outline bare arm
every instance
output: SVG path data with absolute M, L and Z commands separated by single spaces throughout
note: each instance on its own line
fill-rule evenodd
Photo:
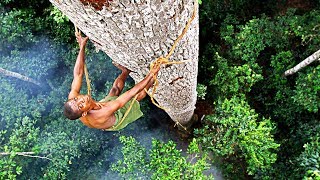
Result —
M 77 58 L 74 68 L 73 75 L 73 81 L 71 86 L 71 90 L 69 94 L 68 99 L 70 99 L 78 95 L 80 91 L 81 87 L 83 74 L 84 70 L 85 56 L 85 48 L 88 38 L 89 37 L 82 38 L 81 35 L 77 35 L 77 40 L 80 46 L 80 49 Z

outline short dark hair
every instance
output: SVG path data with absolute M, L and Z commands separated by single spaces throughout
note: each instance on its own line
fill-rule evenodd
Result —
M 71 108 L 71 104 L 68 102 L 67 101 L 64 105 L 64 109 L 63 112 L 66 117 L 71 120 L 74 120 L 80 118 L 82 116 L 82 112 L 80 111 L 75 111 Z

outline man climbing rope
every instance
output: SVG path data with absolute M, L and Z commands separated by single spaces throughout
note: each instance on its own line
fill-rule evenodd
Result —
M 144 89 L 148 90 L 154 83 L 153 77 L 156 76 L 160 69 L 160 65 L 154 66 L 153 67 L 145 78 L 131 89 L 120 95 L 120 94 L 124 87 L 125 81 L 131 71 L 120 65 L 116 65 L 122 72 L 115 80 L 109 93 L 105 98 L 98 102 L 92 99 L 90 95 L 82 95 L 80 92 L 84 70 L 85 60 L 85 47 L 89 37 L 82 37 L 80 33 L 76 33 L 77 40 L 80 46 L 79 53 L 75 65 L 73 74 L 75 75 L 71 86 L 71 90 L 68 96 L 68 100 L 64 106 L 64 113 L 67 118 L 71 120 L 80 119 L 86 126 L 104 130 L 119 130 L 125 127 L 130 123 L 138 119 L 143 115 L 140 109 L 139 101 L 143 99 L 146 95 L 146 91 Z

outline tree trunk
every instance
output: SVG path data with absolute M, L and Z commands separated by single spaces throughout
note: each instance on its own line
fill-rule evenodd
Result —
M 196 4 L 195 0 L 111 0 L 49 0 L 56 6 L 86 35 L 93 41 L 97 49 L 103 51 L 114 61 L 124 66 L 133 71 L 130 75 L 136 83 L 143 79 L 149 71 L 150 63 L 161 56 L 166 56 L 174 42 L 181 33 L 192 14 Z M 196 16 L 187 32 L 179 43 L 170 59 L 175 61 L 190 60 L 189 62 L 162 67 L 158 75 L 159 84 L 154 98 L 166 111 L 173 120 L 184 126 L 190 125 L 190 121 L 195 109 L 198 60 L 198 50 L 199 46 L 198 36 L 199 32 L 198 21 L 198 12 Z
M 33 79 L 28 77 L 15 72 L 9 71 L 5 69 L 1 68 L 0 69 L 0 74 L 5 74 L 3 75 L 8 76 L 20 79 L 21 80 L 32 83 L 36 85 L 41 86 L 41 84 L 37 81 Z

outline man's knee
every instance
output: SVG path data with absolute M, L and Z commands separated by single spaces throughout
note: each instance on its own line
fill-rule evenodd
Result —
M 109 95 L 114 96 L 118 96 L 120 93 L 120 91 L 118 87 L 112 87 L 109 93 Z

